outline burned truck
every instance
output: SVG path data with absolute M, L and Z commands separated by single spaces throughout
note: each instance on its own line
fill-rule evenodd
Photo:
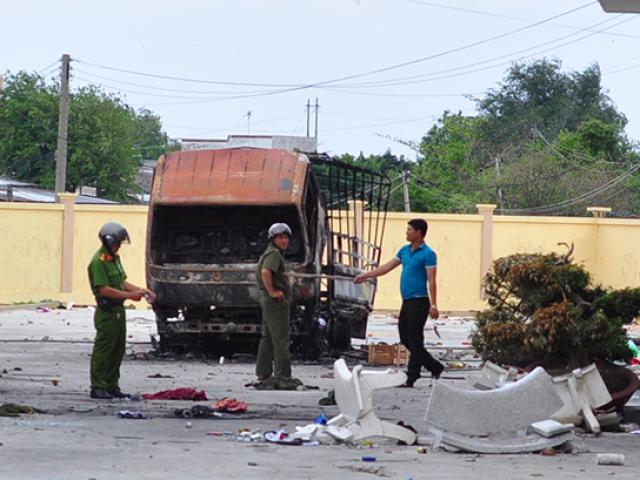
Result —
M 267 245 L 267 229 L 275 222 L 286 222 L 294 232 L 285 255 L 292 287 L 291 326 L 293 350 L 309 357 L 315 357 L 328 345 L 336 349 L 348 349 L 352 337 L 364 338 L 376 288 L 375 282 L 355 285 L 352 281 L 354 275 L 379 265 L 390 181 L 386 177 L 321 155 L 260 148 L 231 148 L 227 149 L 173 152 L 160 157 L 154 174 L 148 218 L 146 256 L 147 283 L 157 296 L 153 306 L 162 348 L 168 350 L 201 350 L 220 352 L 256 351 L 260 333 L 261 315 L 255 273 L 257 261 Z

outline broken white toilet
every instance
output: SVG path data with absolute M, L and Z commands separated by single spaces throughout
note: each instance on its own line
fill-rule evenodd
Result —
M 601 433 L 600 425 L 592 410 L 611 402 L 611 396 L 595 364 L 580 369 L 575 369 L 570 374 L 553 377 L 553 382 L 555 390 L 562 400 L 563 405 L 551 418 L 561 422 L 579 425 L 584 421 L 588 430 L 594 433 Z
M 328 428 L 335 427 L 342 427 L 348 429 L 352 434 L 351 441 L 357 441 L 372 437 L 386 437 L 404 442 L 409 445 L 413 444 L 416 439 L 416 434 L 407 428 L 379 419 L 376 415 L 373 402 L 373 392 L 381 389 L 395 387 L 405 383 L 407 378 L 404 373 L 393 369 L 388 369 L 381 371 L 363 370 L 361 365 L 356 365 L 351 372 L 343 359 L 339 359 L 334 364 L 334 379 L 335 399 L 341 413 L 327 422 Z

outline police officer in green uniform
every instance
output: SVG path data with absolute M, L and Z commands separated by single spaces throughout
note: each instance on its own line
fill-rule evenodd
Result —
M 125 352 L 126 334 L 126 317 L 123 304 L 125 300 L 139 301 L 143 296 L 150 302 L 156 297 L 150 290 L 140 288 L 126 281 L 126 275 L 118 255 L 121 244 L 130 242 L 126 229 L 119 224 L 111 222 L 104 225 L 98 233 L 102 246 L 94 255 L 88 267 L 89 281 L 97 304 L 94 316 L 94 324 L 97 331 L 91 360 L 91 398 L 102 399 L 123 398 L 127 396 L 119 389 L 120 367 Z
M 256 366 L 256 374 L 260 383 L 273 376 L 279 378 L 291 378 L 291 369 L 289 349 L 291 290 L 289 282 L 285 274 L 286 267 L 284 258 L 282 254 L 288 247 L 292 231 L 286 223 L 274 223 L 268 231 L 269 244 L 259 260 L 256 270 L 256 279 L 260 294 L 260 303 L 262 316 L 261 333 Z

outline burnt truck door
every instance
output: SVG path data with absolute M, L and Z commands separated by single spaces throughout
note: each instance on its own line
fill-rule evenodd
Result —
M 348 348 L 351 337 L 365 339 L 368 315 L 373 308 L 377 283 L 373 281 L 360 284 L 353 283 L 353 278 L 360 273 L 376 268 L 380 264 L 381 252 L 391 182 L 386 176 L 321 155 L 311 155 L 312 168 L 323 196 L 326 213 L 327 246 L 323 261 L 323 273 L 327 276 L 326 293 L 329 320 L 328 339 L 335 348 Z

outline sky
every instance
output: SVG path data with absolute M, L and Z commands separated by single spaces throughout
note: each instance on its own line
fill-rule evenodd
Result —
M 476 106 L 472 98 L 498 85 L 511 63 L 547 57 L 560 59 L 565 70 L 581 70 L 596 62 L 603 72 L 603 84 L 619 110 L 628 117 L 627 135 L 640 140 L 640 96 L 637 91 L 640 74 L 640 15 L 605 13 L 597 2 L 585 0 L 538 0 L 531 2 L 508 0 L 250 0 L 217 1 L 113 0 L 104 3 L 83 0 L 25 1 L 4 3 L 0 15 L 0 72 L 37 71 L 48 77 L 58 75 L 60 55 L 67 53 L 72 57 L 72 89 L 89 84 L 101 85 L 106 92 L 118 93 L 134 108 L 147 108 L 161 117 L 165 131 L 173 138 L 223 138 L 230 134 L 306 135 L 306 103 L 318 99 L 319 150 L 334 154 L 391 152 L 414 160 L 415 154 L 405 143 L 418 142 L 445 110 L 473 116 Z

